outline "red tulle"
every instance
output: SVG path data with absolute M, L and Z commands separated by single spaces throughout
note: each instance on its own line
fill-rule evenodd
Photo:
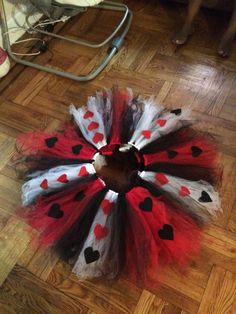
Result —
M 116 144 L 108 144 L 110 145 L 103 146 L 99 151 L 102 155 L 107 156 L 112 156 L 114 152 L 114 151 L 116 148 L 117 147 Z
M 173 145 L 168 147 L 168 150 L 164 150 L 151 154 L 143 154 L 145 166 L 153 164 L 163 163 L 176 164 L 188 166 L 189 165 L 193 166 L 197 166 L 207 168 L 215 168 L 218 160 L 218 154 L 215 145 L 214 145 L 203 138 L 199 137 L 185 142 L 181 141 L 181 138 L 179 138 L 180 144 Z M 181 134 L 178 135 L 181 137 Z
M 186 127 L 176 131 L 173 125 L 172 133 L 164 135 L 152 142 L 147 141 L 145 146 L 139 150 L 132 146 L 125 146 L 132 136 L 133 131 L 150 133 L 150 130 L 136 130 L 138 121 L 147 108 L 145 102 L 134 99 L 128 91 L 114 88 L 108 100 L 97 97 L 100 118 L 96 121 L 86 120 L 95 115 L 95 112 L 86 111 L 83 118 L 74 119 L 80 121 L 90 132 L 99 128 L 99 132 L 91 133 L 84 140 L 78 126 L 70 123 L 64 126 L 62 131 L 50 133 L 36 132 L 20 135 L 17 140 L 18 155 L 16 157 L 16 164 L 33 175 L 27 179 L 35 178 L 40 175 L 35 193 L 46 193 L 50 183 L 46 177 L 52 173 L 52 188 L 55 180 L 60 188 L 50 193 L 41 195 L 24 210 L 24 216 L 31 227 L 39 231 L 39 243 L 48 246 L 54 245 L 60 254 L 68 260 L 82 257 L 78 274 L 82 275 L 85 269 L 85 276 L 97 276 L 97 270 L 106 276 L 106 267 L 113 274 L 123 275 L 134 283 L 146 288 L 154 288 L 158 286 L 159 276 L 163 266 L 177 264 L 180 269 L 186 267 L 198 251 L 202 231 L 197 221 L 209 215 L 211 207 L 204 206 L 204 202 L 212 202 L 218 197 L 211 197 L 214 193 L 203 184 L 207 189 L 199 191 L 198 201 L 202 203 L 201 210 L 192 218 L 188 216 L 185 206 L 191 206 L 191 197 L 188 204 L 178 205 L 178 196 L 172 195 L 173 199 L 165 195 L 157 196 L 163 191 L 137 174 L 144 170 L 154 172 L 159 176 L 164 173 L 189 180 L 205 180 L 210 183 L 218 165 L 218 154 L 215 146 L 209 138 Z M 108 216 L 111 211 L 103 207 L 108 189 L 119 191 L 117 198 L 112 199 L 115 205 L 112 215 Z M 74 176 L 74 167 L 84 162 L 78 174 L 84 179 L 72 181 L 67 173 L 60 172 L 61 169 L 71 168 Z M 94 166 L 96 174 L 88 176 L 87 162 L 91 164 L 97 152 L 106 157 L 98 158 Z M 35 186 L 33 182 L 23 187 L 23 200 L 31 201 L 30 187 Z M 180 187 L 179 193 L 183 198 L 190 193 L 187 183 Z M 159 131 L 167 121 L 163 119 L 159 119 L 157 125 Z M 177 115 L 182 114 L 180 108 L 170 112 Z M 102 147 L 103 139 L 107 135 L 107 145 Z M 99 149 L 94 148 L 88 141 L 98 144 Z M 54 168 L 68 165 L 68 168 L 62 167 L 53 173 Z M 163 174 L 160 182 L 168 180 Z M 104 121 L 104 135 L 103 127 L 98 125 Z M 52 170 L 43 172 L 37 170 L 53 169 Z M 98 264 L 91 264 L 98 260 Z
M 61 236 L 77 221 L 83 211 L 96 193 L 104 188 L 104 186 L 99 179 L 91 182 L 91 181 L 83 185 L 76 186 L 55 194 L 51 196 L 42 197 L 37 200 L 35 205 L 29 208 L 30 210 L 27 215 L 26 219 L 31 226 L 37 230 L 41 231 L 40 242 L 45 245 L 51 245 L 57 241 L 58 241 Z M 54 218 L 48 215 L 53 209 L 56 205 L 56 213 L 58 217 L 58 210 L 59 212 L 59 218 Z M 60 218 L 60 212 L 63 212 L 63 216 Z M 54 214 L 55 216 L 55 209 Z
M 117 144 L 121 143 L 121 138 L 122 118 L 124 111 L 125 110 L 130 99 L 130 96 L 127 91 L 117 90 L 119 89 L 114 89 L 113 94 L 113 119 L 111 133 L 110 144 Z
M 83 138 L 79 137 L 75 130 L 71 125 L 67 125 L 63 132 L 64 133 L 49 133 L 31 132 L 24 134 L 20 135 L 17 139 L 17 149 L 20 155 L 24 156 L 49 157 L 60 159 L 72 159 L 87 160 L 91 160 L 96 152 L 96 149 L 87 143 Z
M 159 267 L 159 249 L 156 245 L 155 240 L 150 229 L 147 225 L 143 225 L 142 218 L 134 212 L 130 206 L 127 219 L 125 237 L 125 261 L 124 274 L 126 278 L 127 278 L 135 284 L 146 287 L 151 284 L 156 284 L 157 282 Z
M 201 230 L 191 218 L 182 213 L 162 196 L 157 198 L 152 196 L 149 191 L 141 187 L 136 187 L 125 195 L 129 205 L 128 224 L 125 242 L 126 244 L 126 273 L 131 275 L 131 280 L 137 282 L 141 279 L 142 284 L 147 285 L 157 282 L 155 281 L 161 266 L 173 263 L 177 263 L 181 267 L 186 267 L 192 256 L 198 252 Z M 173 235 L 173 239 L 165 239 L 160 237 L 159 232 L 164 238 L 166 225 L 174 231 L 169 236 Z M 151 199 L 152 206 L 147 201 L 147 199 Z M 145 198 L 146 200 L 146 208 L 145 205 Z

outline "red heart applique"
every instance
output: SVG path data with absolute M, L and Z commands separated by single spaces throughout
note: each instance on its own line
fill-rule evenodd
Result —
M 89 173 L 84 165 L 83 168 L 82 166 L 79 172 L 78 176 L 87 176 Z
M 110 214 L 113 203 L 106 199 L 104 199 L 101 204 L 102 209 L 105 215 L 109 215 Z
M 106 237 L 108 233 L 108 229 L 106 227 L 101 225 L 102 224 L 96 224 L 96 225 L 94 229 L 94 233 L 97 240 L 101 240 L 102 238 Z
M 66 174 L 64 174 L 60 176 L 57 180 L 59 182 L 64 183 L 68 183 L 69 181 Z
M 101 141 L 103 140 L 104 136 L 102 133 L 96 133 L 93 138 L 94 139 L 92 139 L 95 144 L 96 144 Z
M 156 176 L 156 180 L 159 185 L 164 185 L 168 183 L 169 181 L 167 177 L 162 173 L 157 173 Z
M 190 193 L 189 189 L 187 187 L 183 186 L 181 186 L 179 191 L 179 195 L 184 197 L 189 195 Z
M 150 139 L 151 137 L 151 131 L 149 130 L 144 130 L 140 133 L 147 139 Z
M 45 179 L 41 182 L 40 187 L 43 189 L 48 189 L 48 183 L 47 179 Z
M 85 119 L 92 118 L 94 115 L 94 113 L 90 111 L 86 111 L 86 112 L 83 117 Z
M 91 131 L 98 128 L 99 126 L 99 124 L 97 122 L 93 121 L 88 125 L 88 130 Z
M 160 127 L 163 127 L 166 123 L 167 121 L 164 119 L 160 119 L 158 120 L 157 121 L 157 125 L 158 123 Z

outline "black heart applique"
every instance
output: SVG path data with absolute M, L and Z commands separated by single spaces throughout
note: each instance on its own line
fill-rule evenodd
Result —
M 152 209 L 153 203 L 151 198 L 150 197 L 146 197 L 143 202 L 142 201 L 139 205 L 139 207 L 141 210 L 149 212 L 153 210 Z
M 93 248 L 91 247 L 87 247 L 84 251 L 84 255 L 86 263 L 88 264 L 94 262 L 98 260 L 100 256 L 100 254 L 98 250 L 93 250 Z
M 72 150 L 73 154 L 78 155 L 80 152 L 83 146 L 79 144 L 74 146 L 73 145 Z
M 192 154 L 193 157 L 197 157 L 203 152 L 202 149 L 196 146 L 192 146 L 191 148 Z
M 175 109 L 171 111 L 170 112 L 176 115 L 180 115 L 182 111 L 179 107 L 178 109 Z
M 48 212 L 48 216 L 54 218 L 58 219 L 63 217 L 64 216 L 64 212 L 61 209 L 59 204 L 57 203 L 53 203 Z
M 174 239 L 174 235 L 172 226 L 168 224 L 164 224 L 162 229 L 158 230 L 158 234 L 161 239 L 166 240 L 172 240 Z
M 206 191 L 202 191 L 201 196 L 198 200 L 199 200 L 199 202 L 207 203 L 208 202 L 212 202 L 212 200 L 208 193 Z
M 48 148 L 53 148 L 55 144 L 58 140 L 58 138 L 56 137 L 53 137 L 45 139 L 45 142 Z
M 168 152 L 167 150 L 168 158 L 171 159 L 172 159 L 178 155 L 178 152 L 169 150 Z
M 81 191 L 77 193 L 74 198 L 74 201 L 80 202 L 85 196 L 84 192 L 82 191 Z

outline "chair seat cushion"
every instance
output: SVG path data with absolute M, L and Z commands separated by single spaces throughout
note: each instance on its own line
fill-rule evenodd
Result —
M 66 5 L 70 5 L 74 6 L 83 7 L 93 6 L 98 4 L 104 0 L 54 0 L 54 2 L 59 4 Z

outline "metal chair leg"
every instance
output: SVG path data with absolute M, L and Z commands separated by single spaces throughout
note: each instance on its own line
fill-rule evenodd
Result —
M 29 25 L 31 29 L 45 35 L 64 40 L 77 44 L 93 48 L 97 48 L 101 47 L 105 45 L 111 41 L 111 48 L 107 54 L 103 59 L 99 65 L 95 68 L 88 74 L 83 76 L 79 76 L 69 72 L 46 66 L 41 65 L 37 63 L 18 58 L 12 51 L 10 41 L 6 16 L 4 2 L 4 0 L 0 0 L 1 8 L 1 24 L 3 37 L 3 41 L 4 47 L 7 51 L 9 55 L 15 62 L 38 69 L 44 71 L 77 81 L 88 81 L 93 79 L 106 67 L 113 57 L 121 47 L 131 25 L 133 15 L 126 5 L 109 1 L 104 1 L 103 3 L 91 8 L 97 8 L 107 10 L 119 11 L 124 12 L 124 16 L 119 24 L 112 34 L 106 38 L 103 42 L 99 43 L 93 43 L 86 41 L 81 40 L 77 40 L 67 37 L 37 29 Z M 119 31 L 122 27 L 124 26 L 123 32 L 115 38 L 115 36 Z

